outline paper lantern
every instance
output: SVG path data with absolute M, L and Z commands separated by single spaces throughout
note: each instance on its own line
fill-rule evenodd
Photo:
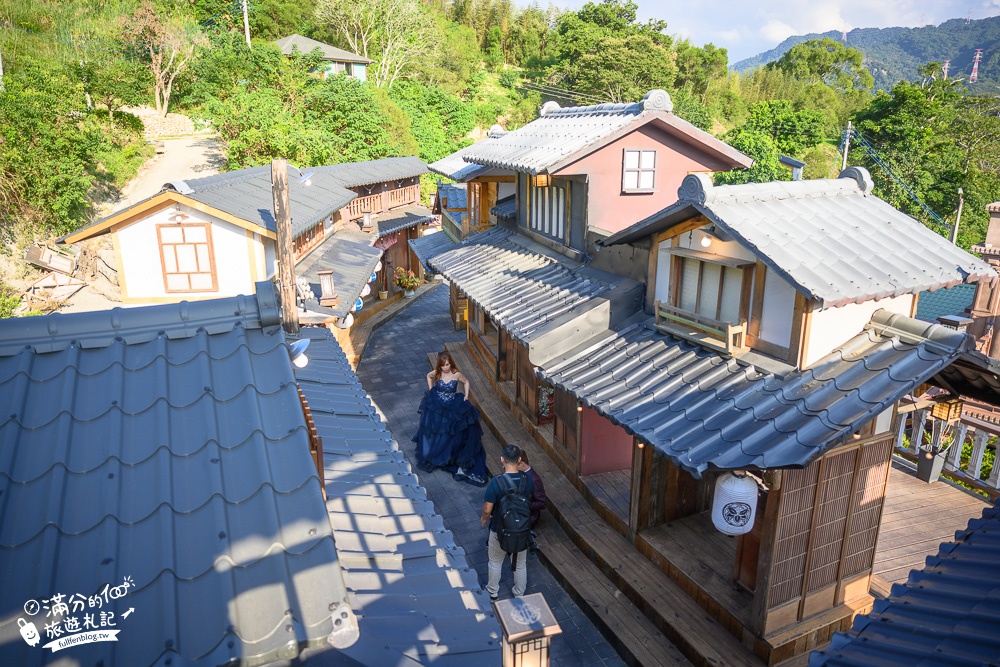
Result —
M 371 294 L 371 289 L 369 285 L 365 284 L 362 289 L 360 293 L 360 297 L 365 297 Z
M 347 315 L 339 320 L 336 325 L 340 328 L 345 329 L 350 327 L 354 323 L 354 318 L 352 313 L 348 313 Z
M 359 311 L 363 306 L 363 299 L 360 297 L 358 297 L 352 309 L 353 312 Z
M 377 272 L 381 270 L 383 268 L 383 264 L 381 260 L 379 260 L 376 265 L 374 269 Z
M 377 274 L 373 272 L 370 277 L 368 282 L 371 283 L 375 281 L 377 277 Z
M 746 475 L 727 473 L 720 476 L 716 482 L 712 510 L 712 522 L 720 532 L 729 535 L 740 535 L 750 532 L 753 527 L 757 503 L 758 489 L 756 481 Z

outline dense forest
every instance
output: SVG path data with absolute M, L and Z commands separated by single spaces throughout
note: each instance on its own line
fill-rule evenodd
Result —
M 805 161 L 807 179 L 837 175 L 845 127 L 853 120 L 850 162 L 870 168 L 880 196 L 944 234 L 955 218 L 961 187 L 966 195 L 959 241 L 965 248 L 985 237 L 986 204 L 1000 199 L 1000 105 L 995 97 L 975 96 L 956 78 L 944 79 L 939 61 L 922 63 L 913 77 L 878 91 L 862 51 L 824 37 L 795 44 L 774 61 L 743 72 L 730 71 L 726 49 L 670 36 L 669 18 L 639 22 L 633 0 L 603 0 L 574 11 L 495 0 L 248 0 L 252 49 L 246 43 L 239 0 L 38 0 L 29 3 L 0 0 L 0 54 L 3 64 L 0 116 L 0 221 L 4 253 L 13 254 L 27 242 L 61 235 L 93 220 L 97 205 L 124 184 L 149 154 L 139 119 L 123 109 L 140 104 L 185 114 L 213 128 L 225 146 L 229 169 L 264 164 L 277 155 L 300 165 L 333 163 L 410 154 L 432 162 L 479 138 L 496 122 L 511 130 L 533 119 L 544 100 L 569 105 L 638 100 L 652 87 L 669 90 L 678 115 L 746 152 L 757 161 L 752 169 L 717 175 L 717 181 L 732 183 L 790 178 L 778 157 L 785 154 Z M 317 78 L 318 53 L 284 57 L 272 41 L 296 32 L 373 59 L 367 83 L 343 76 Z
M 1000 93 L 1000 16 L 977 20 L 953 19 L 936 26 L 931 25 L 915 28 L 859 28 L 846 32 L 846 45 L 863 51 L 866 67 L 872 72 L 877 89 L 890 90 L 898 81 L 918 79 L 918 69 L 926 63 L 950 61 L 949 77 L 967 81 L 972 71 L 974 54 L 978 48 L 983 50 L 977 82 L 972 90 L 978 95 Z M 733 64 L 733 69 L 740 72 L 750 71 L 777 60 L 793 46 L 807 41 L 825 38 L 842 40 L 843 34 L 840 30 L 789 37 L 773 49 Z

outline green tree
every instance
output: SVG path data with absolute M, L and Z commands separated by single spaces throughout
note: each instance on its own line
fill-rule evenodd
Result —
M 804 151 L 817 145 L 824 139 L 824 119 L 821 113 L 810 109 L 794 111 L 789 100 L 775 100 L 767 102 L 760 102 L 750 107 L 747 120 L 743 127 L 768 134 L 774 140 L 779 152 L 790 155 L 801 155 Z
M 779 152 L 776 142 L 767 134 L 757 130 L 742 128 L 737 128 L 725 134 L 722 139 L 753 159 L 754 163 L 750 168 L 725 172 L 717 172 L 714 176 L 715 184 L 739 184 L 755 182 L 760 183 L 781 180 L 789 180 L 790 175 L 788 170 L 779 163 Z
M 708 85 L 711 80 L 724 78 L 727 72 L 728 54 L 726 48 L 718 48 L 710 43 L 700 48 L 692 45 L 686 40 L 675 45 L 677 70 L 676 85 L 677 89 L 684 89 L 696 95 L 701 96 L 707 92 Z
M 148 95 L 151 84 L 148 70 L 140 64 L 133 61 L 113 57 L 104 61 L 81 62 L 72 69 L 84 85 L 85 92 L 91 96 L 93 100 L 104 105 L 108 112 L 110 121 L 114 123 L 114 113 L 125 106 L 142 104 Z
M 846 47 L 842 43 L 826 37 L 818 40 L 811 40 L 795 45 L 778 60 L 766 67 L 778 69 L 802 81 L 821 81 L 834 88 L 841 90 L 859 89 L 868 90 L 872 88 L 874 80 L 871 74 L 864 66 L 862 53 L 857 49 Z

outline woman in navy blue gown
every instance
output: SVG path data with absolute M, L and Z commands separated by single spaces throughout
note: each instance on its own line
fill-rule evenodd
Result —
M 427 374 L 428 390 L 419 407 L 421 417 L 418 432 L 412 439 L 416 444 L 416 458 L 418 467 L 428 472 L 440 468 L 452 473 L 455 479 L 483 487 L 489 479 L 482 442 L 482 433 L 479 410 L 471 403 L 469 382 L 459 370 L 449 352 L 440 352 L 435 369 Z M 463 392 L 458 392 L 460 384 Z

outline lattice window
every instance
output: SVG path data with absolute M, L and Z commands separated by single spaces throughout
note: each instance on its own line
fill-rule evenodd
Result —
M 161 257 L 165 291 L 170 292 L 203 292 L 218 291 L 211 232 L 211 226 L 207 223 L 181 223 L 166 225 L 156 225 Z
M 566 188 L 557 186 L 539 187 L 532 185 L 530 194 L 531 208 L 530 226 L 532 230 L 563 242 L 565 235 L 566 203 Z
M 842 574 L 844 578 L 866 571 L 872 567 L 880 518 L 884 501 L 885 487 L 890 465 L 890 456 L 894 437 L 890 435 L 867 445 L 862 449 L 858 483 L 855 498 L 856 509 L 851 521 Z
M 656 150 L 624 150 L 622 188 L 623 192 L 652 192 L 655 187 L 656 161 Z
M 824 464 L 824 478 L 813 540 L 807 591 L 817 590 L 836 582 L 852 491 L 857 450 L 851 450 L 828 458 Z
M 768 608 L 773 608 L 797 598 L 801 595 L 805 573 L 807 549 L 813 516 L 816 487 L 818 480 L 818 465 L 813 465 L 803 470 L 790 470 L 785 472 L 781 516 L 779 520 L 778 537 L 772 569 L 772 584 L 768 599 Z

